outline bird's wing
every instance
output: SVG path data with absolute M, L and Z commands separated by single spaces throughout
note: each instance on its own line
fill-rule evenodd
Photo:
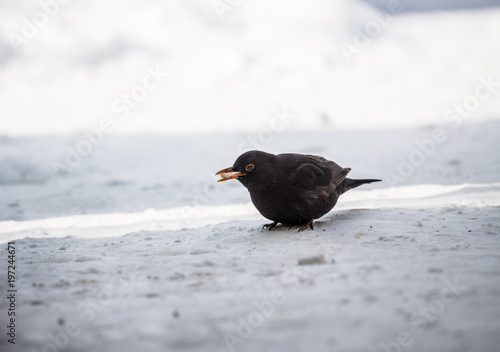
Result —
M 304 198 L 315 199 L 328 198 L 345 179 L 350 170 L 349 168 L 343 168 L 337 164 L 322 157 L 311 155 L 307 155 L 306 161 L 300 163 L 289 175 L 289 180 L 292 185 L 300 189 L 300 196 Z

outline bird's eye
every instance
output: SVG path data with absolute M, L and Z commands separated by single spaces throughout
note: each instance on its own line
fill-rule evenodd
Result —
M 252 164 L 248 164 L 245 169 L 247 169 L 245 170 L 249 172 L 253 171 L 254 167 L 254 165 Z

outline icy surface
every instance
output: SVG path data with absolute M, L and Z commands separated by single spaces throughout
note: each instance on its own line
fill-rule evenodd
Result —
M 493 351 L 499 348 L 500 186 L 499 122 L 466 125 L 449 133 L 449 139 L 399 184 L 381 183 L 363 187 L 343 195 L 335 209 L 317 222 L 314 231 L 300 232 L 279 227 L 269 232 L 260 228 L 266 222 L 249 202 L 247 191 L 236 180 L 217 184 L 215 172 L 230 165 L 238 144 L 245 135 L 211 135 L 186 138 L 139 136 L 110 138 L 78 167 L 58 178 L 49 165 L 60 157 L 65 140 L 39 138 L 2 140 L 1 157 L 5 166 L 0 189 L 0 234 L 3 243 L 16 239 L 18 268 L 18 346 L 25 351 L 39 350 L 56 343 L 72 351 L 174 350 L 183 351 L 277 351 L 361 351 L 400 347 L 406 351 Z M 432 129 L 424 128 L 417 130 L 321 133 L 280 133 L 268 147 L 269 152 L 290 151 L 319 154 L 352 168 L 351 177 L 384 177 L 388 171 L 397 172 L 399 157 L 405 158 L 415 147 L 413 140 L 427 138 Z M 2 351 L 10 348 L 3 337 L 0 341 Z M 5 312 L 8 303 L 2 301 L 0 311 Z M 227 148 L 216 150 L 222 139 Z M 31 158 L 35 150 L 39 150 L 37 161 Z M 7 262 L 2 249 L 2 267 Z M 7 289 L 2 279 L 0 291 Z

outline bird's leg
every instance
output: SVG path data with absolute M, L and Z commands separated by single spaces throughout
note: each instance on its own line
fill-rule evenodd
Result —
M 314 226 L 313 225 L 314 219 L 309 219 L 303 226 L 299 226 L 299 228 L 298 232 L 304 231 L 305 230 L 309 227 L 312 229 L 310 230 L 314 230 Z
M 263 228 L 268 228 L 269 230 L 269 231 L 275 227 L 276 227 L 278 223 L 279 222 L 275 221 L 272 223 L 268 224 L 264 224 L 262 228 L 263 231 L 265 229 Z

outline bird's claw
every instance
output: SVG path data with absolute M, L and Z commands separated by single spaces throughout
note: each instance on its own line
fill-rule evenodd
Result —
M 311 230 L 314 230 L 314 226 L 313 225 L 314 219 L 310 219 L 305 225 L 301 226 L 299 226 L 299 228 L 298 232 L 301 232 L 307 230 L 310 226 Z
M 313 225 L 314 219 L 309 219 L 305 224 L 295 225 L 290 226 L 285 224 L 282 225 L 285 226 L 289 226 L 288 229 L 289 230 L 293 228 L 298 228 L 298 232 L 301 232 L 306 230 L 309 228 L 312 230 L 314 230 L 314 226 Z M 277 226 L 278 222 L 274 221 L 274 222 L 269 224 L 265 224 L 262 226 L 262 230 L 264 230 L 266 228 L 270 230 Z
M 269 231 L 275 227 L 277 226 L 278 222 L 274 221 L 274 222 L 269 224 L 265 224 L 262 226 L 262 230 L 265 230 L 263 229 L 268 228 Z

